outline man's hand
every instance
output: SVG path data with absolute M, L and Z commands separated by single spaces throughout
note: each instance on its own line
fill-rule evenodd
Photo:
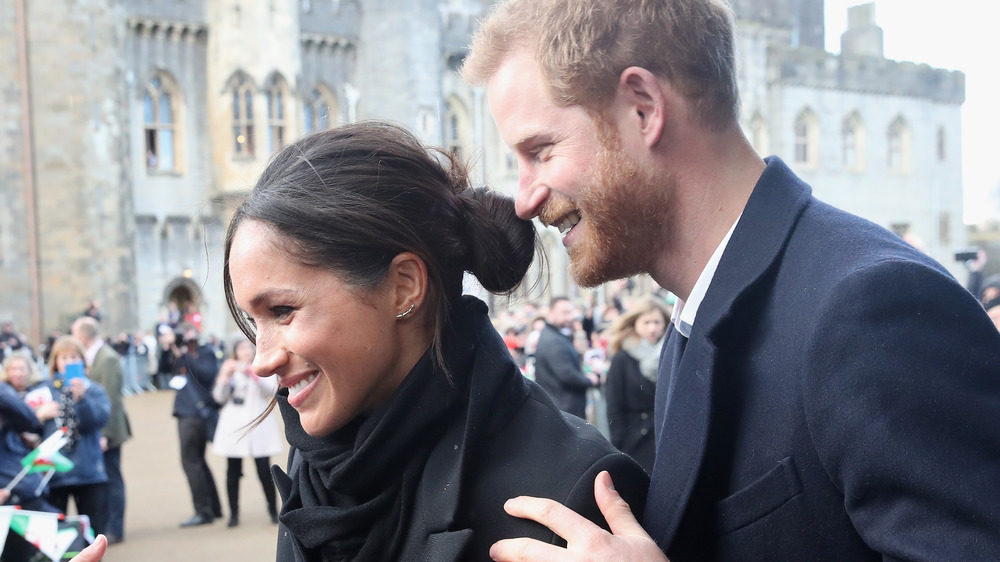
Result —
M 104 555 L 108 545 L 106 537 L 103 535 L 98 535 L 93 543 L 78 554 L 72 558 L 70 562 L 99 562 Z
M 567 541 L 567 548 L 562 548 L 532 539 L 522 538 L 501 540 L 494 544 L 490 551 L 491 559 L 498 561 L 614 561 L 666 561 L 666 558 L 649 535 L 644 531 L 632 513 L 628 505 L 615 490 L 609 473 L 603 470 L 595 480 L 595 499 L 612 532 L 607 532 L 592 522 L 553 500 L 523 496 L 509 500 L 505 503 L 505 511 L 512 516 L 534 520 L 545 526 Z

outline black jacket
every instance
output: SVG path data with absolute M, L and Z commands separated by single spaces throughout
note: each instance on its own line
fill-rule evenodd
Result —
M 460 411 L 433 447 L 423 469 L 412 505 L 411 523 L 397 560 L 428 560 L 438 562 L 453 560 L 489 560 L 489 547 L 502 538 L 531 537 L 550 543 L 564 543 L 558 536 L 537 523 L 509 516 L 502 510 L 505 501 L 520 494 L 552 498 L 606 527 L 594 499 L 594 479 L 601 470 L 609 470 L 618 492 L 640 513 L 649 479 L 632 459 L 614 449 L 595 429 L 576 417 L 564 415 L 540 388 L 523 377 L 485 314 L 486 306 L 468 296 L 461 312 L 471 328 L 463 329 L 459 345 L 471 347 L 471 362 L 452 372 L 457 387 L 464 388 L 463 380 L 472 379 L 467 396 L 461 399 Z M 282 523 L 279 529 L 277 561 L 307 560 Z M 279 472 L 275 481 L 286 500 L 296 482 Z M 295 467 L 302 457 L 292 449 L 288 474 L 297 475 Z
M 654 408 L 656 384 L 642 375 L 638 361 L 624 350 L 619 350 L 613 357 L 608 371 L 604 390 L 611 441 L 615 447 L 634 458 L 647 472 L 651 472 L 655 455 L 654 424 Z
M 209 417 L 217 414 L 218 404 L 214 402 L 211 393 L 219 368 L 219 362 L 212 349 L 208 346 L 203 345 L 194 353 L 185 353 L 178 358 L 174 367 L 174 374 L 187 377 L 187 383 L 176 394 L 172 414 L 176 417 Z
M 661 372 L 657 400 L 657 455 L 643 524 L 673 560 L 996 560 L 1000 549 L 1000 335 L 975 299 L 938 264 L 882 228 L 817 201 L 781 161 L 772 157 L 752 194 L 699 309 L 667 399 L 671 372 Z
M 593 386 L 591 380 L 583 374 L 581 357 L 576 350 L 570 337 L 563 334 L 555 327 L 546 323 L 539 337 L 535 354 L 535 381 L 550 395 L 557 406 L 563 411 L 585 419 L 586 395 L 587 389 Z

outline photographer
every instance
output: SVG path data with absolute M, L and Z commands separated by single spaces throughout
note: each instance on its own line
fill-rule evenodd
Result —
M 181 338 L 171 345 L 171 351 L 177 358 L 174 368 L 175 375 L 169 385 L 177 390 L 172 414 L 178 419 L 178 432 L 180 441 L 181 461 L 191 492 L 196 514 L 181 523 L 182 528 L 212 523 L 215 518 L 222 516 L 218 493 L 205 456 L 207 443 L 212 439 L 218 419 L 218 407 L 211 394 L 219 368 L 218 359 L 209 347 L 199 345 L 197 330 L 191 327 L 184 330 Z

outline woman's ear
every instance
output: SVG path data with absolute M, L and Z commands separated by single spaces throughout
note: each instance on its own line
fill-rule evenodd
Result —
M 428 280 L 426 264 L 419 256 L 412 252 L 403 252 L 393 258 L 388 276 L 389 288 L 394 293 L 394 312 L 399 319 L 414 316 L 414 312 L 423 304 L 427 292 Z

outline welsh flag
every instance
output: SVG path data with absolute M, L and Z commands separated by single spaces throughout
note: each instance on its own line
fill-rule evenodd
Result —
M 70 558 L 87 545 L 93 542 L 94 538 L 87 516 L 79 516 L 65 517 L 61 514 L 21 510 L 17 508 L 0 508 L 0 536 L 6 539 L 8 529 L 20 535 L 37 550 L 54 562 Z M 0 554 L 4 549 L 4 540 L 0 540 Z
M 29 473 L 40 472 L 45 472 L 46 474 L 35 493 L 40 494 L 51 477 L 57 472 L 66 472 L 71 470 L 75 465 L 58 451 L 69 441 L 66 436 L 67 430 L 65 427 L 53 433 L 20 461 L 23 468 L 18 475 L 8 483 L 5 489 L 9 492 Z
M 53 471 L 60 472 L 67 472 L 74 467 L 73 463 L 58 451 L 64 446 L 68 440 L 66 436 L 67 428 L 61 428 L 46 439 L 20 461 L 22 466 L 28 469 L 28 473 Z

